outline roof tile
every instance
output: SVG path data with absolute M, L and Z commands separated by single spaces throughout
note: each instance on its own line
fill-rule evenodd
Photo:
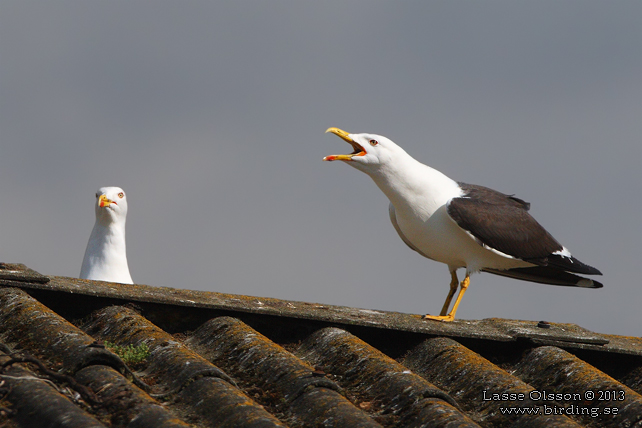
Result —
M 342 389 L 334 382 L 322 375 L 318 375 L 313 367 L 293 355 L 241 321 L 230 317 L 220 317 L 211 320 L 200 327 L 187 341 L 188 345 L 235 376 L 254 388 L 266 392 L 260 396 L 269 397 L 264 404 L 273 406 L 276 410 L 285 412 L 294 423 L 306 426 L 332 426 L 371 427 L 380 426 L 338 392 Z
M 99 412 L 109 414 L 109 421 L 115 426 L 130 426 L 156 428 L 185 428 L 191 426 L 171 413 L 142 390 L 134 385 L 124 376 L 110 367 L 99 365 L 90 365 L 77 372 L 75 377 L 81 383 L 92 389 L 103 404 Z
M 280 422 L 235 386 L 235 382 L 223 371 L 186 347 L 178 340 L 153 324 L 132 309 L 119 306 L 110 306 L 93 314 L 83 328 L 95 337 L 113 342 L 121 346 L 146 344 L 150 350 L 149 362 L 142 372 L 153 379 L 154 383 L 163 387 L 164 391 L 153 395 L 164 400 L 177 395 L 180 411 L 187 412 L 193 410 L 195 415 L 200 416 L 200 423 L 209 426 L 236 427 L 258 427 L 283 426 Z
M 538 405 L 529 398 L 529 393 L 535 389 L 454 340 L 447 338 L 434 338 L 425 341 L 411 352 L 404 360 L 404 364 L 453 395 L 467 410 L 476 413 L 479 421 L 497 426 L 563 427 L 577 427 L 577 424 L 563 415 L 525 414 L 506 413 L 503 409 L 511 402 L 524 408 Z M 502 399 L 501 394 L 515 394 L 512 399 L 510 395 Z M 497 399 L 493 399 L 495 393 L 500 395 Z
M 1 386 L 4 392 L 2 405 L 6 412 L 11 412 L 3 416 L 12 418 L 11 422 L 20 427 L 49 427 L 82 428 L 104 428 L 105 426 L 94 417 L 57 390 L 52 384 L 38 377 L 32 372 L 23 366 L 15 364 L 4 369 L 1 377 L 2 381 Z M 0 351 L 0 364 L 4 365 L 11 360 L 9 356 Z M 2 424 L 4 418 L 0 418 Z
M 615 426 L 630 426 L 637 423 L 642 424 L 642 397 L 641 395 L 568 352 L 558 348 L 549 346 L 544 346 L 531 350 L 516 367 L 515 374 L 538 389 L 538 394 L 543 402 L 553 406 L 561 407 L 560 403 L 570 403 L 566 407 L 574 406 L 575 411 L 586 424 L 597 424 Z M 613 415 L 613 409 L 617 409 L 617 414 Z
M 363 402 L 373 402 L 380 413 L 394 415 L 394 421 L 404 426 L 419 426 L 423 425 L 437 427 L 477 427 L 475 423 L 459 411 L 457 403 L 447 394 L 433 385 L 347 331 L 336 328 L 326 328 L 316 332 L 303 342 L 296 353 L 313 364 L 319 365 L 340 379 L 343 386 L 350 391 Z
M 56 313 L 30 296 L 25 291 L 15 288 L 0 288 L 0 324 L 5 327 L 0 333 L 2 341 L 16 345 L 34 355 L 43 357 L 56 364 L 60 364 L 65 372 L 74 373 L 85 366 L 93 364 L 103 364 L 114 367 L 118 370 L 123 370 L 125 366 L 121 360 L 112 352 L 100 346 L 94 346 L 95 340 L 91 337 Z

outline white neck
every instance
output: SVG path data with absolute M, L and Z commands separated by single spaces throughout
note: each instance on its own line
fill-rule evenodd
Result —
M 368 173 L 378 186 L 388 198 L 397 211 L 410 209 L 425 218 L 430 217 L 437 209 L 445 204 L 453 197 L 461 196 L 461 191 L 457 183 L 442 173 L 417 161 L 408 154 L 404 153 L 398 155 L 393 162 L 388 162 L 377 169 Z
M 125 283 L 133 283 L 129 272 L 126 254 L 125 227 L 124 222 L 114 223 L 107 225 L 102 224 L 97 221 L 90 236 L 85 253 L 80 274 L 80 278 Z

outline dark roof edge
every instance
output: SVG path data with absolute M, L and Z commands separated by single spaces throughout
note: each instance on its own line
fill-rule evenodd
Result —
M 65 277 L 52 276 L 47 283 L 18 281 L 0 277 L 0 286 L 78 294 L 92 297 L 176 306 L 240 312 L 306 320 L 318 321 L 340 325 L 358 326 L 436 336 L 509 342 L 521 340 L 528 340 L 537 345 L 552 345 L 570 349 L 576 349 L 642 356 L 642 338 L 595 333 L 573 324 L 543 323 L 492 318 L 481 320 L 458 320 L 448 323 L 425 321 L 418 315 L 388 311 L 363 309 L 350 307 L 212 292 L 148 286 L 141 284 L 122 284 Z

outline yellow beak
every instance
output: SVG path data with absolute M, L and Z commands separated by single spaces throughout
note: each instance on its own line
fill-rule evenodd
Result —
M 353 140 L 349 135 L 349 133 L 338 128 L 334 127 L 331 127 L 326 130 L 326 133 L 332 133 L 338 136 L 348 143 L 354 148 L 354 152 L 350 154 L 334 155 L 330 155 L 323 158 L 324 161 L 331 161 L 338 160 L 351 161 L 354 156 L 362 156 L 366 154 L 366 152 L 364 148 Z
M 109 204 L 113 204 L 117 205 L 117 203 L 116 202 L 109 199 L 104 195 L 100 195 L 99 198 L 99 205 L 101 208 L 104 207 L 111 205 Z

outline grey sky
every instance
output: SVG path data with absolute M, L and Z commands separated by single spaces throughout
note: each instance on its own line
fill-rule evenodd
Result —
M 415 313 L 438 313 L 448 290 L 449 275 L 446 266 L 420 257 L 405 246 L 389 223 L 386 198 L 367 176 L 343 164 L 321 162 L 322 156 L 351 150 L 341 139 L 323 133 L 327 127 L 386 135 L 419 160 L 458 180 L 488 186 L 532 202 L 532 214 L 579 259 L 604 271 L 604 289 L 588 290 L 532 284 L 485 274 L 475 275 L 457 315 L 461 319 L 496 317 L 575 323 L 598 332 L 640 335 L 642 288 L 639 277 L 642 239 L 640 190 L 642 185 L 642 3 L 636 1 L 332 2 L 238 1 L 234 2 L 86 1 L 31 2 L 23 0 L 0 2 L 0 261 L 24 263 L 43 274 L 77 276 L 93 222 L 94 193 L 100 186 L 120 186 L 128 193 L 129 211 L 127 235 L 129 263 L 134 281 L 154 285 L 246 294 Z

